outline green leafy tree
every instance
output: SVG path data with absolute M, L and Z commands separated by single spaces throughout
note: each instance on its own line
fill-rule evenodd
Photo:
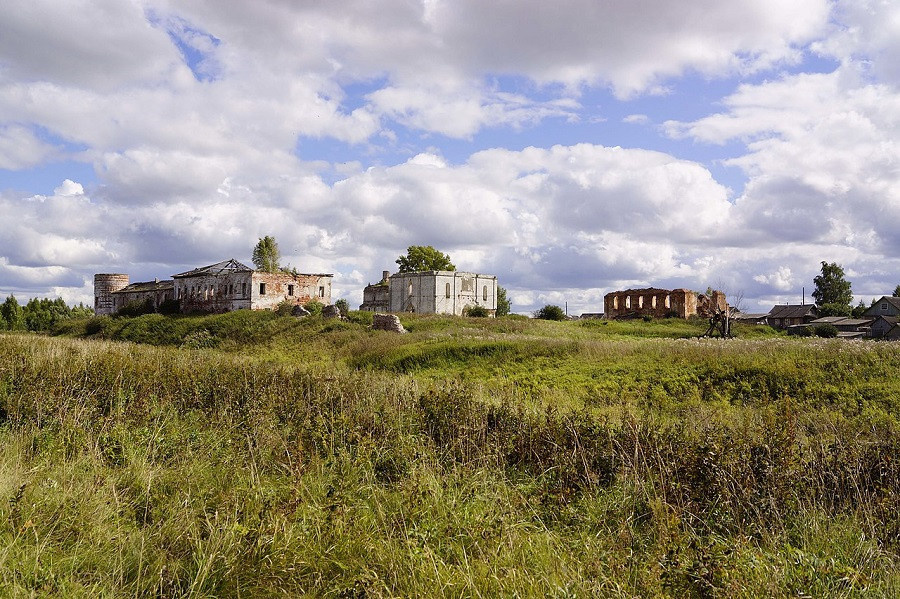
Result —
M 854 309 L 850 307 L 852 306 L 833 303 L 826 304 L 823 304 L 818 307 L 818 317 L 828 317 L 837 316 L 848 317 L 852 315 Z
M 533 317 L 537 319 L 560 321 L 566 320 L 566 315 L 563 309 L 556 305 L 547 305 L 533 313 Z
M 0 307 L 0 317 L 2 317 L 2 324 L 4 329 L 11 330 L 20 330 L 25 327 L 24 320 L 24 310 L 19 304 L 14 295 L 10 294 Z
M 868 308 L 868 307 L 863 300 L 860 300 L 856 307 L 853 308 L 851 315 L 854 318 L 858 318 L 862 317 L 865 312 Z
M 510 314 L 511 308 L 511 303 L 507 297 L 507 292 L 505 288 L 498 286 L 497 293 L 497 299 L 496 316 L 504 316 Z
M 33 298 L 24 306 L 24 320 L 27 329 L 33 331 L 48 331 L 58 322 L 71 317 L 71 310 L 62 298 L 52 300 L 45 298 L 41 299 Z
M 456 267 L 450 262 L 450 257 L 431 246 L 408 246 L 406 256 L 399 256 L 396 262 L 399 266 L 399 272 L 404 273 L 408 272 L 429 271 L 455 271 Z
M 343 298 L 336 300 L 335 305 L 338 309 L 342 317 L 346 318 L 349 314 L 350 308 L 349 304 L 347 300 Z
M 253 250 L 252 260 L 257 270 L 267 272 L 277 272 L 280 268 L 279 264 L 280 260 L 280 252 L 276 240 L 269 235 L 259 239 Z
M 821 274 L 814 278 L 815 289 L 812 294 L 820 308 L 833 305 L 842 309 L 846 306 L 846 315 L 851 312 L 850 307 L 853 299 L 850 282 L 846 280 L 843 268 L 836 263 L 828 263 L 821 261 Z

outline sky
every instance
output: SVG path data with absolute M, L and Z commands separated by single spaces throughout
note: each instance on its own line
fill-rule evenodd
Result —
M 822 261 L 842 264 L 857 302 L 891 293 L 900 282 L 900 0 L 491 0 L 331 0 L 325 3 L 290 0 L 4 0 L 0 13 L 0 296 L 51 297 L 92 304 L 93 273 L 122 272 L 142 282 L 231 258 L 250 264 L 253 245 L 266 234 L 277 238 L 284 264 L 305 272 L 334 272 L 334 296 L 359 305 L 365 284 L 379 280 L 409 245 L 431 245 L 449 254 L 459 270 L 496 274 L 518 313 L 550 304 L 566 305 L 570 314 L 602 311 L 606 292 L 637 287 L 721 289 L 745 311 L 767 311 L 775 304 L 808 302 Z

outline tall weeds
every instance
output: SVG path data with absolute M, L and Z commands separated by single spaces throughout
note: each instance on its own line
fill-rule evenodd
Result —
M 897 592 L 900 543 L 900 439 L 892 406 L 847 372 L 878 364 L 865 350 L 841 354 L 847 365 L 799 347 L 796 361 L 827 365 L 831 377 L 858 391 L 862 405 L 846 411 L 812 401 L 802 370 L 784 370 L 785 386 L 749 388 L 745 399 L 732 404 L 698 391 L 697 402 L 666 411 L 634 405 L 620 418 L 605 418 L 589 407 L 561 410 L 534 403 L 528 395 L 465 379 L 431 382 L 378 369 L 354 370 L 276 363 L 235 355 L 114 343 L 5 335 L 0 338 L 0 587 L 5 595 L 237 596 L 242 595 L 586 595 L 762 596 L 891 595 Z M 752 362 L 766 374 L 781 368 L 760 344 L 760 356 L 741 357 L 721 349 L 716 371 L 724 381 Z M 708 354 L 711 346 L 649 344 L 643 351 Z M 612 355 L 641 348 L 595 348 Z

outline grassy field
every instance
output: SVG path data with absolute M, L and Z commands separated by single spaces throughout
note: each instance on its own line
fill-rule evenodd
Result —
M 260 312 L 180 319 L 156 316 L 67 322 L 55 337 L 0 334 L 0 596 L 334 596 L 892 597 L 900 595 L 900 351 L 896 344 L 786 339 L 764 328 L 742 328 L 736 340 L 697 340 L 703 322 L 539 322 L 526 319 L 403 318 L 408 336 L 368 331 L 363 313 L 350 322 L 303 321 Z

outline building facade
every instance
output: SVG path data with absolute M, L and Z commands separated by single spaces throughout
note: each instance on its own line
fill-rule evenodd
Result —
M 769 326 L 780 329 L 786 329 L 791 326 L 808 324 L 818 318 L 818 310 L 815 305 L 809 304 L 804 304 L 800 305 L 778 305 L 774 306 L 767 316 L 766 321 Z
M 364 288 L 363 295 L 363 302 L 360 306 L 360 311 L 385 312 L 390 312 L 390 271 L 383 271 L 381 281 L 377 283 L 368 285 Z
M 455 271 L 427 271 L 400 273 L 389 276 L 386 270 L 381 283 L 366 286 L 363 293 L 364 301 L 359 310 L 464 315 L 468 309 L 478 306 L 484 308 L 491 316 L 495 315 L 497 307 L 497 277 L 493 275 Z
M 198 312 L 219 313 L 242 309 L 264 310 L 273 309 L 285 301 L 295 305 L 304 305 L 314 300 L 327 305 L 331 303 L 332 274 L 308 274 L 288 272 L 269 273 L 255 270 L 232 259 L 173 275 L 172 280 L 129 284 L 127 274 L 99 274 L 94 277 L 95 297 L 95 315 L 110 314 L 133 302 L 151 302 L 155 311 L 167 299 L 177 300 L 178 310 L 184 313 Z
M 693 316 L 710 317 L 715 310 L 724 311 L 728 309 L 725 293 L 714 290 L 711 295 L 699 294 L 684 288 L 670 290 L 654 288 L 645 288 L 610 292 L 604 296 L 604 312 L 607 319 L 628 318 L 636 318 L 646 316 L 657 318 L 675 317 L 686 318 Z

